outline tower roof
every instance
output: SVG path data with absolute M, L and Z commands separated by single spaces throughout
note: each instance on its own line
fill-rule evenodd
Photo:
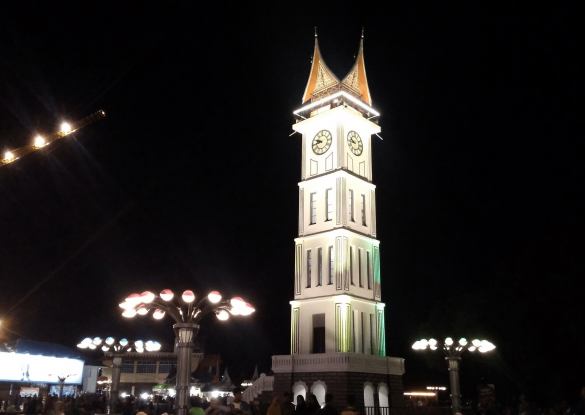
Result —
M 303 104 L 310 99 L 314 94 L 318 94 L 338 85 L 340 82 L 336 76 L 328 67 L 322 57 L 319 47 L 317 34 L 315 31 L 315 44 L 311 70 L 309 78 L 302 101 Z
M 310 99 L 315 100 L 332 94 L 339 91 L 344 90 L 350 93 L 371 106 L 371 97 L 366 75 L 363 53 L 363 30 L 356 60 L 349 72 L 341 81 L 337 77 L 328 67 L 325 62 L 320 51 L 318 43 L 317 33 L 315 31 L 315 46 L 311 70 L 307 85 L 302 99 L 302 103 L 306 102 Z

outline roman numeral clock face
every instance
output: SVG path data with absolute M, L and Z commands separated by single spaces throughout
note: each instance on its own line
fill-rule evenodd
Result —
M 348 134 L 348 146 L 351 151 L 354 155 L 359 156 L 362 154 L 363 150 L 363 144 L 361 138 L 356 132 L 352 131 L 351 130 Z
M 318 132 L 314 138 L 312 144 L 312 148 L 315 154 L 318 155 L 324 154 L 330 148 L 332 141 L 332 136 L 330 132 L 326 130 L 321 130 L 323 131 Z

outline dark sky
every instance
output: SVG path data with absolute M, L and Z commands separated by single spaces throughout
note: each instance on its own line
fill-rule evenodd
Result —
M 214 288 L 228 295 L 240 295 L 257 307 L 250 319 L 207 320 L 199 336 L 208 351 L 220 353 L 234 371 L 270 370 L 270 355 L 289 353 L 289 303 L 292 298 L 301 147 L 298 134 L 291 137 L 292 111 L 298 108 L 308 78 L 314 41 L 313 26 L 318 26 L 321 50 L 329 67 L 341 77 L 350 69 L 365 25 L 365 60 L 374 108 L 381 112 L 382 141 L 374 139 L 373 179 L 377 187 L 378 237 L 381 241 L 382 290 L 386 308 L 387 354 L 416 360 L 409 348 L 438 299 L 475 291 L 488 284 L 499 264 L 535 238 L 570 225 L 583 215 L 583 112 L 582 67 L 578 65 L 584 36 L 577 2 L 513 2 L 354 3 L 344 6 L 338 3 L 168 2 L 134 4 L 93 2 L 64 6 L 49 2 L 26 3 L 0 12 L 0 152 L 26 145 L 38 133 L 54 132 L 63 120 L 76 120 L 102 108 L 108 116 L 53 146 L 0 171 L 0 316 L 17 332 L 31 339 L 58 342 L 73 347 L 82 337 L 109 334 L 172 341 L 171 321 L 148 318 L 122 319 L 117 304 L 133 291 L 192 288 L 200 296 Z M 47 283 L 13 308 L 33 286 L 54 273 Z

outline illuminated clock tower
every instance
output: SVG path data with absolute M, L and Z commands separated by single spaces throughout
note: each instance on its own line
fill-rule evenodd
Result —
M 404 359 L 386 357 L 385 314 L 381 296 L 380 243 L 376 238 L 376 188 L 372 181 L 372 137 L 381 131 L 377 123 L 378 112 L 373 108 L 365 70 L 362 35 L 355 64 L 341 81 L 326 65 L 321 54 L 316 36 L 311 72 L 302 100 L 303 106 L 294 112 L 296 119 L 293 129 L 300 134 L 302 153 L 301 180 L 299 187 L 298 237 L 295 241 L 294 299 L 291 303 L 291 355 L 273 356 L 274 388 L 275 393 L 289 391 L 296 396 L 314 393 L 322 404 L 325 393 L 334 393 L 336 405 L 343 406 L 346 394 L 352 394 L 365 406 L 403 406 L 402 377 L 404 370 Z

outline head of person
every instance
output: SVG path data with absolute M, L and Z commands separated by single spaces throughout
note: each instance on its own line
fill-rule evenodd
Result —
M 348 406 L 352 407 L 355 406 L 355 402 L 356 400 L 354 395 L 348 395 L 346 399 Z
M 241 402 L 241 396 L 242 392 L 241 388 L 238 387 L 233 390 L 233 402 L 237 403 Z
M 210 405 L 212 408 L 216 408 L 219 407 L 219 402 L 217 397 L 212 397 L 210 400 Z
M 61 401 L 56 401 L 54 404 L 54 409 L 56 413 L 60 413 L 64 412 L 64 403 Z
M 305 404 L 305 400 L 303 396 L 301 395 L 297 395 L 297 406 L 299 405 L 303 405 Z
M 145 404 L 141 404 L 139 407 L 139 411 L 142 412 L 146 411 L 147 407 L 147 405 Z
M 308 397 L 307 401 L 308 405 L 312 406 L 319 405 L 318 401 L 317 400 L 315 395 L 314 394 L 310 394 Z
M 283 394 L 284 402 L 285 403 L 291 403 L 292 401 L 292 394 L 290 392 L 286 392 Z
M 191 407 L 200 407 L 201 405 L 201 401 L 199 397 L 197 396 L 190 398 Z
M 325 404 L 327 405 L 331 405 L 333 403 L 334 395 L 329 393 L 328 392 L 325 396 Z

